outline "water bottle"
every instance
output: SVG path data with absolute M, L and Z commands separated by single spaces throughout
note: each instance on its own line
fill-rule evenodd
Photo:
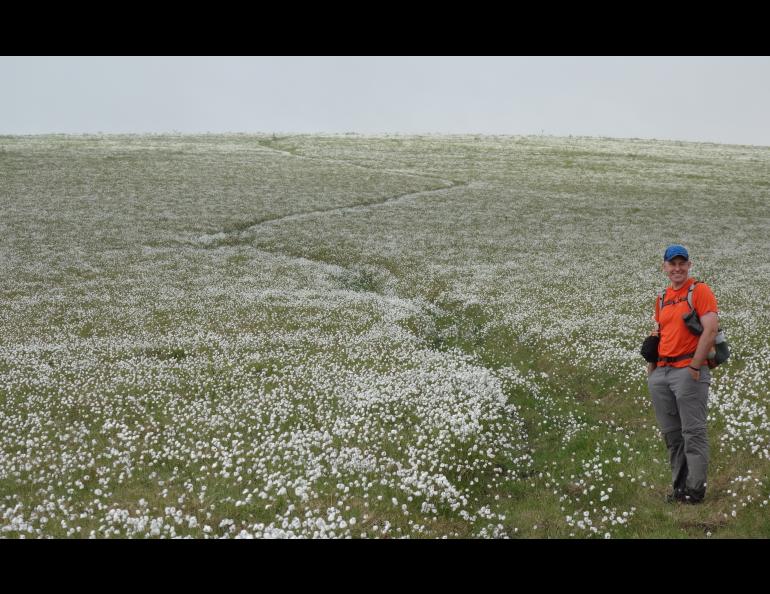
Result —
M 730 354 L 728 345 L 723 331 L 720 328 L 715 338 L 714 344 L 707 356 L 708 365 L 711 369 L 719 365 L 728 359 Z
M 711 361 L 713 365 L 716 358 L 717 350 L 717 345 L 723 343 L 725 340 L 724 334 L 720 329 L 715 337 L 714 344 L 709 351 L 707 355 L 707 359 Z
M 721 364 L 728 359 L 730 354 L 728 345 L 724 333 L 720 328 L 715 338 L 715 356 L 714 358 L 717 365 Z

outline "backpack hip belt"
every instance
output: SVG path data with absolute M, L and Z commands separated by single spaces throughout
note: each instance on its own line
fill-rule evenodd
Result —
M 689 353 L 675 357 L 659 357 L 657 362 L 663 362 L 665 366 L 674 362 L 678 362 L 687 359 L 692 359 L 696 353 L 694 352 Z

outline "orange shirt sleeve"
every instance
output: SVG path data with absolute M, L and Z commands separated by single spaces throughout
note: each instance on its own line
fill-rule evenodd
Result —
M 711 289 L 704 283 L 699 283 L 696 287 L 693 293 L 693 305 L 699 317 L 711 312 L 718 313 L 717 301 L 715 296 Z

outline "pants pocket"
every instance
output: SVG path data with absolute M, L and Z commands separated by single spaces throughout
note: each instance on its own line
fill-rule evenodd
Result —
M 651 377 L 649 383 L 649 391 L 659 427 L 663 433 L 674 430 L 679 428 L 678 410 L 675 395 L 670 389 L 666 380 L 664 372 L 653 372 L 658 375 L 658 381 Z

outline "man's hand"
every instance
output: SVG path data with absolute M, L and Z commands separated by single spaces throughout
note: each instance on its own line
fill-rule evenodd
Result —
M 688 370 L 690 374 L 694 381 L 699 381 L 700 375 L 700 369 L 696 369 L 691 366 L 688 366 Z

